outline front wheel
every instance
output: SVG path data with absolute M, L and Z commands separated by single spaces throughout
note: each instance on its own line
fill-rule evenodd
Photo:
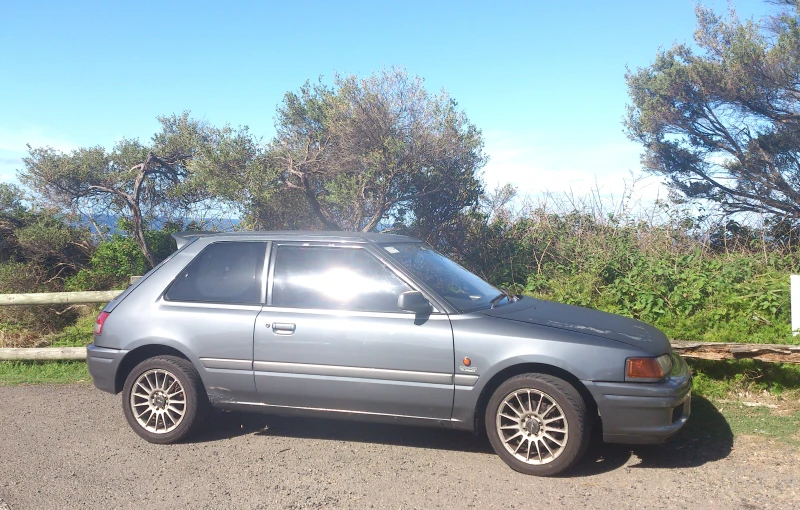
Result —
M 499 386 L 490 399 L 485 414 L 485 427 L 492 447 L 501 459 L 514 469 L 522 473 L 543 476 L 555 475 L 574 465 L 584 453 L 589 442 L 591 424 L 588 420 L 586 403 L 574 387 L 562 379 L 549 375 L 532 373 L 514 376 Z
M 209 407 L 208 400 L 196 369 L 187 360 L 173 356 L 158 356 L 144 361 L 135 367 L 128 376 L 124 385 L 122 402 L 125 416 L 129 424 L 138 435 L 152 443 L 168 444 L 178 442 L 193 433 L 201 423 Z

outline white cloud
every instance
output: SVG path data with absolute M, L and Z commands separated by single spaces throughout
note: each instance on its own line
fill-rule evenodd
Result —
M 47 132 L 44 128 L 28 126 L 15 129 L 7 127 L 0 127 L 0 182 L 18 182 L 16 174 L 23 166 L 22 158 L 27 155 L 27 145 L 34 147 L 50 146 L 57 150 L 65 152 L 74 149 L 76 145 L 59 136 L 54 136 Z
M 491 159 L 484 170 L 484 179 L 490 189 L 499 184 L 512 183 L 518 188 L 519 195 L 535 197 L 547 194 L 571 194 L 579 198 L 596 192 L 605 197 L 620 197 L 634 185 L 633 199 L 648 202 L 667 195 L 659 177 L 641 175 L 639 159 L 640 146 L 623 138 L 609 142 L 604 140 L 580 140 L 576 142 L 560 140 L 548 133 L 512 133 L 495 131 L 485 133 L 486 151 Z
M 40 127 L 33 127 L 29 126 L 18 129 L 13 129 L 6 127 L 0 127 L 0 158 L 8 158 L 2 153 L 10 153 L 25 154 L 27 151 L 27 143 L 33 147 L 50 146 L 59 151 L 68 151 L 75 148 L 76 145 L 68 141 L 63 137 L 53 135 Z
M 16 170 L 21 168 L 23 164 L 21 159 L 15 158 L 0 158 L 0 182 L 16 182 Z

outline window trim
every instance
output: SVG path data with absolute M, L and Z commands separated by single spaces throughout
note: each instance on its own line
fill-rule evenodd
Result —
M 276 310 L 295 310 L 327 312 L 341 311 L 351 313 L 372 313 L 414 316 L 413 312 L 400 310 L 394 311 L 343 310 L 324 308 L 306 308 L 298 307 L 276 306 L 272 303 L 274 292 L 274 277 L 278 252 L 281 246 L 287 246 L 315 248 L 350 249 L 357 249 L 362 250 L 370 256 L 378 263 L 387 269 L 397 278 L 412 290 L 422 292 L 435 308 L 431 315 L 441 314 L 437 302 L 429 297 L 428 293 L 420 290 L 416 284 L 400 272 L 378 256 L 364 244 L 335 243 L 327 242 L 280 241 L 272 243 L 273 247 L 270 254 L 269 267 L 269 275 L 267 289 L 267 299 L 264 306 Z
M 263 290 L 265 282 L 262 280 L 261 287 L 260 298 L 258 302 L 238 303 L 233 303 L 222 301 L 180 300 L 174 299 L 169 299 L 167 295 L 169 291 L 187 268 L 201 256 L 203 252 L 215 245 L 220 244 L 230 244 L 259 243 L 265 245 L 265 255 L 262 269 L 260 274 L 263 279 L 268 261 L 268 257 L 270 253 L 270 241 L 264 240 L 221 240 L 209 242 L 196 253 L 177 273 L 161 293 L 160 298 L 164 303 L 176 305 L 180 304 L 195 305 L 204 305 L 256 307 L 260 307 L 265 304 Z M 258 267 L 255 274 L 259 274 Z

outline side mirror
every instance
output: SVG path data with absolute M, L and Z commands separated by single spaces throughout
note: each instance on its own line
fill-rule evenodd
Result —
M 414 312 L 416 314 L 423 314 L 421 315 L 429 314 L 433 311 L 433 307 L 429 301 L 425 298 L 421 292 L 417 291 L 408 291 L 401 293 L 398 297 L 398 308 L 401 310 Z

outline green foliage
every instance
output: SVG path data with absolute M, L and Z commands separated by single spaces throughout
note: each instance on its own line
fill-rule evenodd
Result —
M 759 394 L 764 392 L 777 396 L 784 396 L 794 400 L 800 397 L 800 366 L 788 364 L 766 363 L 753 360 L 727 360 L 719 361 L 697 360 L 688 360 L 694 375 L 694 393 L 713 399 L 722 399 L 741 394 Z
M 206 187 L 242 208 L 248 224 L 257 228 L 294 228 L 367 231 L 398 224 L 425 236 L 438 230 L 463 209 L 476 203 L 483 187 L 477 172 L 486 162 L 481 133 L 446 93 L 432 94 L 426 90 L 421 78 L 408 75 L 404 70 L 391 68 L 361 79 L 356 76 L 335 76 L 333 85 L 305 83 L 297 92 L 288 92 L 276 112 L 276 136 L 266 145 L 257 145 L 246 130 L 222 129 L 220 143 L 213 146 L 196 162 L 196 168 Z
M 150 269 L 150 265 L 145 258 L 136 241 L 122 232 L 113 234 L 110 239 L 99 244 L 93 254 L 88 268 L 83 269 L 65 281 L 65 288 L 70 291 L 91 290 L 122 289 L 128 286 L 130 276 L 143 275 Z M 149 230 L 145 232 L 145 238 L 152 251 L 156 261 L 162 260 L 175 251 L 177 247 L 171 233 L 182 230 L 181 225 L 176 223 L 166 224 L 163 230 Z M 124 228 L 127 223 L 121 222 L 119 227 Z
M 217 140 L 217 131 L 185 114 L 158 118 L 162 129 L 154 135 L 149 143 L 142 143 L 136 139 L 121 139 L 110 152 L 101 147 L 80 148 L 65 154 L 50 147 L 29 148 L 29 155 L 24 160 L 25 168 L 20 174 L 20 180 L 37 193 L 37 198 L 48 206 L 71 212 L 109 213 L 128 221 L 128 230 L 151 267 L 157 262 L 147 241 L 148 226 L 155 220 L 182 218 L 190 213 L 192 206 L 210 198 L 202 187 L 193 182 L 192 166 L 195 156 Z
M 701 6 L 697 7 L 696 51 L 688 45 L 676 45 L 659 53 L 651 66 L 627 72 L 626 78 L 631 99 L 626 124 L 630 138 L 641 143 L 645 150 L 641 160 L 646 169 L 667 176 L 672 186 L 687 197 L 697 197 L 720 203 L 729 212 L 751 211 L 768 213 L 780 217 L 800 218 L 800 195 L 797 191 L 800 168 L 800 39 L 800 4 L 795 0 L 783 0 L 783 10 L 760 21 L 740 21 L 733 10 L 726 19 Z
M 7 213 L 12 213 L 24 209 L 22 205 L 22 201 L 24 197 L 23 191 L 16 185 L 8 183 L 0 183 L 0 212 Z
M 56 333 L 49 338 L 49 345 L 53 347 L 80 347 L 85 346 L 93 341 L 94 324 L 97 316 L 102 307 L 91 306 L 78 318 L 76 322 L 65 327 L 60 331 Z
M 48 210 L 31 209 L 22 204 L 23 195 L 20 189 L 12 185 L 2 184 L 0 188 L 0 293 L 56 292 L 63 290 L 63 281 L 78 271 L 88 260 L 87 254 L 92 250 L 88 233 L 69 224 L 63 217 Z M 23 346 L 39 340 L 42 336 L 56 331 L 75 320 L 77 314 L 70 307 L 48 306 L 0 306 L 0 346 Z
M 635 318 L 654 325 L 665 332 L 670 338 L 683 340 L 770 343 L 797 343 L 790 330 L 789 275 L 800 271 L 800 253 L 791 245 L 792 233 L 783 239 L 743 233 L 741 229 L 719 231 L 715 224 L 705 231 L 696 230 L 697 225 L 673 206 L 662 205 L 667 220 L 660 222 L 637 219 L 626 214 L 601 215 L 589 210 L 554 211 L 538 208 L 517 216 L 497 210 L 488 220 L 485 213 L 475 211 L 459 232 L 458 242 L 438 246 L 495 285 L 544 299 L 598 309 Z
M 643 252 L 622 243 L 607 260 L 590 260 L 575 272 L 556 267 L 553 272 L 529 278 L 526 289 L 533 294 L 558 301 L 595 308 L 632 317 L 659 327 L 671 338 L 701 341 L 716 341 L 770 343 L 791 343 L 788 275 L 797 264 L 797 260 L 773 259 L 762 260 L 758 255 L 742 254 L 705 255 L 698 251 L 687 254 L 673 254 L 666 252 Z

